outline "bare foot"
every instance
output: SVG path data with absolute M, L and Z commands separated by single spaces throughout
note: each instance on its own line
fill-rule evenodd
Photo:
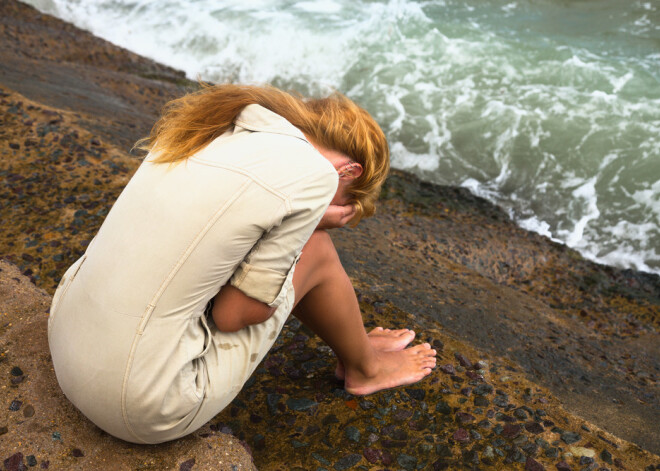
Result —
M 419 381 L 431 373 L 432 368 L 436 367 L 436 352 L 427 343 L 397 351 L 376 351 L 372 371 L 369 375 L 357 370 L 347 370 L 345 374 L 345 388 L 347 392 L 356 395 L 365 395 L 381 390 L 414 383 Z
M 398 330 L 385 329 L 382 327 L 376 327 L 367 334 L 372 348 L 378 351 L 398 351 L 403 349 L 412 342 L 415 336 L 415 332 L 408 329 L 396 329 Z M 335 375 L 338 379 L 343 380 L 345 375 L 343 363 L 338 359 Z

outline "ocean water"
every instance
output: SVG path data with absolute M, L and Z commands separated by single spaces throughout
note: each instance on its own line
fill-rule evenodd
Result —
M 597 262 L 660 274 L 660 3 L 655 0 L 390 0 L 158 0 L 28 0 L 30 4 L 136 52 L 185 71 L 189 77 L 221 82 L 268 83 L 309 94 L 320 94 L 336 89 L 353 98 L 376 117 L 390 140 L 394 166 L 414 172 L 425 179 L 442 184 L 461 185 L 503 207 L 520 226 L 564 243 Z

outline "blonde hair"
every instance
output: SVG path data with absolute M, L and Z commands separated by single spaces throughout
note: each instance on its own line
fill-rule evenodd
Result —
M 165 105 L 162 116 L 155 124 L 148 137 L 137 142 L 136 147 L 153 154 L 155 163 L 175 163 L 187 159 L 232 127 L 237 116 L 248 104 L 258 104 L 285 118 L 316 144 L 322 147 L 340 152 L 362 165 L 363 173 L 351 184 L 350 191 L 357 212 L 351 222 L 356 225 L 361 218 L 373 215 L 382 184 L 385 180 L 389 171 L 389 150 L 384 133 L 369 113 L 341 94 L 335 93 L 322 99 L 308 99 L 268 86 L 252 86 L 228 84 L 220 85 L 203 84 L 200 90 L 172 101 Z

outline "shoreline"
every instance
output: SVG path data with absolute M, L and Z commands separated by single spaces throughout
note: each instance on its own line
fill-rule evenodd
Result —
M 440 461 L 454 467 L 477 459 L 494 469 L 522 469 L 528 459 L 548 466 L 565 458 L 546 456 L 549 448 L 571 448 L 552 428 L 595 437 L 570 446 L 593 447 L 599 463 L 610 466 L 600 455 L 603 442 L 611 455 L 629 463 L 660 464 L 659 459 L 605 433 L 604 429 L 659 454 L 660 446 L 655 426 L 660 420 L 658 404 L 660 276 L 596 265 L 574 251 L 516 226 L 502 210 L 460 188 L 439 187 L 395 170 L 385 186 L 377 215 L 354 229 L 331 234 L 356 289 L 368 325 L 415 326 L 419 338 L 443 345 L 440 361 L 452 374 L 436 369 L 429 381 L 364 398 L 350 397 L 330 378 L 332 357 L 311 333 L 291 322 L 275 349 L 236 401 L 200 434 L 230 430 L 249 445 L 259 469 L 277 469 L 278 463 L 320 464 L 307 456 L 311 448 L 328 460 L 341 448 L 366 465 L 374 455 L 385 466 L 385 450 L 397 460 L 404 455 L 423 463 L 427 442 Z M 1 177 L 7 184 L 2 190 L 2 242 L 0 254 L 38 285 L 51 293 L 62 271 L 81 253 L 140 160 L 128 152 L 135 140 L 148 132 L 162 104 L 192 85 L 180 73 L 125 51 L 21 4 L 10 2 L 3 6 L 1 75 L 3 130 Z M 543 449 L 532 432 L 521 430 L 512 438 L 476 426 L 482 420 L 508 425 L 539 423 L 550 445 L 555 437 L 560 444 Z M 488 362 L 479 380 L 454 353 Z M 486 463 L 482 454 L 500 437 L 510 449 Z M 495 403 L 495 388 L 506 393 L 509 402 L 500 408 Z M 391 438 L 390 425 L 407 433 L 405 441 Z M 494 389 L 482 397 L 472 392 L 483 384 Z M 512 414 L 523 406 L 530 408 L 523 421 Z M 457 429 L 475 433 L 466 443 Z M 487 418 L 489 409 L 509 419 Z M 619 448 L 614 448 L 596 436 L 599 432 Z M 534 414 L 535 409 L 546 410 L 546 419 Z M 275 454 L 263 444 L 277 445 Z M 9 349 L 9 359 L 20 354 Z M 523 445 L 512 442 L 526 436 Z M 475 418 L 464 423 L 465 413 Z
M 648 240 L 634 240 L 636 231 L 613 231 L 619 234 L 606 237 L 599 231 L 590 235 L 590 231 L 602 224 L 599 220 L 607 220 L 613 218 L 611 213 L 608 218 L 607 213 L 618 211 L 613 207 L 609 206 L 601 194 L 598 195 L 598 205 L 603 214 L 590 221 L 582 232 L 577 229 L 581 224 L 567 216 L 567 219 L 562 218 L 558 228 L 555 218 L 547 213 L 547 207 L 554 207 L 556 198 L 550 198 L 546 201 L 537 199 L 533 194 L 525 198 L 512 198 L 507 195 L 511 192 L 518 194 L 520 190 L 509 186 L 508 190 L 498 191 L 487 191 L 488 182 L 481 184 L 472 178 L 463 181 L 467 176 L 454 176 L 449 183 L 442 183 L 448 180 L 430 170 L 423 170 L 417 167 L 407 168 L 400 167 L 399 170 L 416 175 L 421 180 L 441 185 L 459 186 L 463 185 L 475 194 L 504 209 L 515 223 L 529 231 L 544 235 L 553 241 L 565 244 L 581 253 L 583 257 L 596 263 L 617 268 L 627 269 L 660 275 L 660 267 L 653 258 L 652 247 Z M 170 54 L 162 55 L 166 49 L 150 47 L 147 39 L 141 36 L 139 41 L 127 41 L 125 37 L 113 34 L 113 30 L 107 30 L 97 23 L 86 21 L 90 19 L 87 15 L 95 9 L 75 9 L 67 14 L 64 10 L 47 6 L 40 2 L 45 14 L 60 14 L 76 24 L 96 30 L 99 37 L 107 41 L 117 41 L 116 47 L 129 49 L 137 54 L 144 54 L 150 60 L 158 62 L 159 58 L 174 68 L 180 67 L 188 73 L 183 79 L 194 82 L 196 72 L 174 49 Z M 565 212 L 572 213 L 574 209 L 568 210 L 572 200 L 569 196 L 557 209 L 558 214 Z M 404 153 L 394 160 L 405 166 L 409 157 Z M 635 224 L 633 220 L 629 221 L 624 217 L 614 222 Z M 209 58 L 202 55 L 199 59 L 205 64 L 209 64 Z M 554 185 L 550 183 L 550 188 L 561 186 L 566 182 L 559 181 Z M 486 162 L 493 158 L 489 155 L 482 155 L 482 161 Z M 200 30 L 199 33 L 209 40 L 208 32 Z M 532 206 L 537 208 L 532 216 L 528 212 Z M 139 17 L 140 13 L 132 12 L 133 20 Z M 105 13 L 112 16 L 112 12 L 100 7 Z M 395 142 L 395 147 L 401 146 L 401 142 Z M 525 182 L 521 181 L 518 186 L 525 186 Z M 583 175 L 585 179 L 595 175 Z M 546 206 L 545 212 L 539 205 Z M 243 64 L 249 69 L 251 64 Z M 633 250 L 633 246 L 637 246 L 637 251 Z M 584 232 L 585 236 L 576 235 Z M 513 176 L 518 172 L 512 170 Z M 614 207 L 620 208 L 617 202 Z M 74 10 L 78 14 L 72 15 Z M 478 155 L 479 151 L 472 152 Z M 549 227 L 545 222 L 550 222 Z M 533 158 L 531 154 L 527 158 Z M 481 165 L 477 161 L 476 166 Z M 623 232 L 628 236 L 622 236 Z M 532 199 L 524 202 L 528 198 Z M 550 231 L 551 226 L 554 230 Z

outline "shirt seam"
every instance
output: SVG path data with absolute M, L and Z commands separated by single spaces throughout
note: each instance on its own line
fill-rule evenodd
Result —
M 144 442 L 134 430 L 128 417 L 127 404 L 127 389 L 136 350 L 140 340 L 153 311 L 166 288 L 192 253 L 194 249 L 203 239 L 216 222 L 247 188 L 253 180 L 246 180 L 241 186 L 234 196 L 221 207 L 191 241 L 165 278 L 147 306 L 141 319 L 134 337 L 127 361 L 121 391 L 121 411 L 124 424 L 131 435 L 139 441 Z
M 286 209 L 286 213 L 285 216 L 289 216 L 292 212 L 291 197 L 272 187 L 251 172 L 239 167 L 219 163 L 204 159 L 198 156 L 193 156 L 188 159 L 203 165 L 210 166 L 227 170 L 243 175 L 251 179 L 253 182 L 283 201 Z
M 251 123 L 244 121 L 239 118 L 234 119 L 234 124 L 245 129 L 250 131 L 263 132 L 294 137 L 303 141 L 310 145 L 311 144 L 300 130 L 286 121 L 286 123 L 290 125 L 293 130 L 285 129 L 274 129 L 271 127 L 264 127 Z

